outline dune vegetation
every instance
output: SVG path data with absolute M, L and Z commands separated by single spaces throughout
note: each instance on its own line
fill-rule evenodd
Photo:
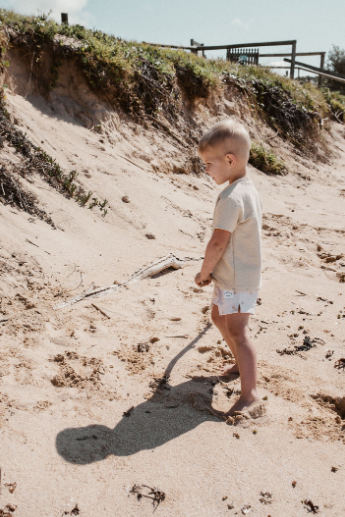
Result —
M 51 80 L 48 88 L 54 88 L 61 58 L 65 55 L 76 56 L 91 87 L 101 91 L 111 103 L 138 117 L 144 113 L 153 115 L 162 110 L 169 112 L 171 116 L 177 116 L 181 105 L 181 90 L 187 100 L 192 102 L 198 99 L 207 98 L 211 93 L 224 89 L 230 84 L 236 84 L 250 103 L 255 104 L 256 109 L 266 115 L 268 121 L 281 130 L 281 134 L 292 140 L 298 137 L 298 133 L 313 122 L 317 113 L 319 117 L 326 117 L 333 108 L 345 105 L 345 98 L 326 89 L 322 90 L 311 84 L 301 85 L 297 82 L 278 75 L 263 67 L 236 65 L 222 59 L 205 59 L 182 50 L 175 50 L 126 40 L 78 25 L 59 24 L 44 14 L 32 17 L 24 16 L 2 9 L 0 13 L 1 25 L 9 27 L 17 33 L 16 45 L 24 44 L 34 47 L 38 53 L 46 46 L 50 46 L 56 57 L 54 64 L 51 68 Z M 289 128 L 283 124 L 280 116 L 275 117 L 278 108 L 272 102 L 277 95 L 282 97 L 284 110 L 288 112 Z M 2 30 L 2 54 L 6 51 L 6 38 Z M 8 62 L 2 60 L 2 66 L 9 66 Z
M 11 65 L 7 55 L 8 48 L 29 47 L 35 52 L 37 63 L 41 54 L 49 52 L 51 56 L 48 78 L 41 78 L 48 96 L 57 84 L 61 63 L 68 57 L 75 59 L 92 89 L 105 98 L 110 105 L 120 109 L 138 123 L 145 123 L 146 119 L 158 121 L 162 114 L 171 125 L 179 129 L 179 123 L 187 111 L 191 110 L 200 102 L 207 102 L 209 98 L 236 93 L 242 98 L 255 118 L 260 118 L 282 138 L 290 142 L 299 153 L 307 154 L 316 148 L 315 141 L 319 140 L 322 119 L 333 118 L 342 123 L 345 110 L 345 97 L 326 88 L 320 89 L 310 83 L 302 85 L 285 77 L 280 76 L 263 67 L 238 65 L 222 59 L 206 59 L 182 50 L 163 48 L 142 42 L 130 41 L 95 30 L 89 30 L 80 25 L 58 24 L 47 15 L 23 16 L 1 8 L 0 13 L 1 32 L 1 56 L 0 65 L 3 69 Z M 254 144 L 251 153 L 251 163 L 268 173 L 281 174 L 286 172 L 285 164 L 270 150 L 266 150 L 260 145 Z M 74 177 L 62 177 L 58 180 L 69 195 L 74 195 Z M 184 135 L 188 145 L 194 146 L 199 136 L 188 129 Z M 85 195 L 81 194 L 80 200 L 87 203 Z M 169 127 L 163 126 L 164 130 L 169 132 Z

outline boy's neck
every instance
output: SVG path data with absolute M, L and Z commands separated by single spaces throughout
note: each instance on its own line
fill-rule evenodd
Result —
M 229 180 L 229 185 L 230 185 L 234 182 L 239 179 L 247 176 L 247 166 L 244 166 L 244 167 L 237 171 L 236 172 Z

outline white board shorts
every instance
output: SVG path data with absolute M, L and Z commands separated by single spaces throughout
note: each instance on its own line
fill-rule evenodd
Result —
M 243 313 L 255 314 L 255 308 L 258 295 L 258 291 L 248 292 L 239 292 L 224 290 L 215 285 L 213 296 L 212 303 L 218 306 L 218 311 L 220 316 L 238 313 L 240 306 L 240 312 Z

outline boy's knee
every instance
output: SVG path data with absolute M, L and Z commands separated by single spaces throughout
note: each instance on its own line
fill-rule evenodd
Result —
M 233 341 L 238 342 L 240 342 L 249 338 L 249 329 L 246 327 L 232 327 L 231 325 L 227 325 L 227 329 L 228 333 Z

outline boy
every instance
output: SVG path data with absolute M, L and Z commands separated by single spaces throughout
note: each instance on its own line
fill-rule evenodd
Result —
M 218 195 L 215 208 L 212 228 L 213 234 L 206 248 L 204 261 L 200 272 L 195 276 L 195 281 L 199 287 L 210 284 L 213 279 L 215 285 L 211 317 L 236 359 L 236 364 L 223 368 L 223 375 L 239 372 L 241 380 L 241 396 L 225 416 L 232 416 L 235 411 L 245 410 L 259 399 L 256 387 L 257 378 L 256 355 L 254 344 L 249 335 L 249 316 L 254 313 L 258 291 L 261 287 L 261 244 L 262 204 L 258 193 L 247 173 L 247 166 L 251 144 L 249 135 L 243 125 L 230 119 L 214 124 L 200 140 L 198 148 L 199 155 L 206 165 L 206 171 L 218 186 L 228 181 L 229 185 Z

